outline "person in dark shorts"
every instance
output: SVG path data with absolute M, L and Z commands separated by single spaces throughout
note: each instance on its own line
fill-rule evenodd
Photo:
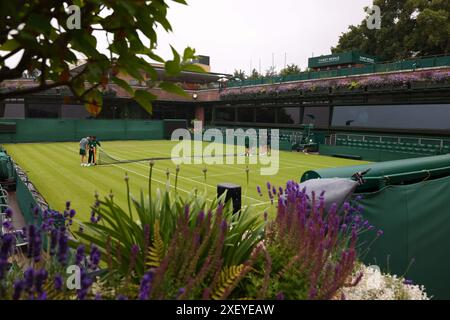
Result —
M 248 156 L 249 158 L 250 154 L 250 143 L 249 138 L 246 137 L 245 140 L 245 154 L 246 158 Z
M 90 141 L 90 137 L 86 137 L 82 139 L 81 138 L 80 144 L 80 148 L 79 153 L 81 157 L 81 166 L 87 166 L 86 162 L 85 164 L 86 152 L 87 148 Z
M 90 139 L 88 146 L 89 148 L 89 156 L 88 161 L 89 165 L 96 165 L 96 156 L 97 146 L 101 146 L 101 145 L 99 141 L 97 141 L 96 136 L 91 136 Z

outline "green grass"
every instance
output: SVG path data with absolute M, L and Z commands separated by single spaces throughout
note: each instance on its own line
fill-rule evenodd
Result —
M 15 144 L 3 145 L 12 157 L 27 173 L 31 180 L 53 209 L 63 210 L 66 201 L 70 200 L 74 209 L 78 210 L 77 219 L 86 220 L 90 218 L 90 207 L 94 201 L 94 193 L 98 192 L 102 198 L 112 191 L 118 203 L 126 206 L 126 195 L 124 178 L 126 171 L 130 178 L 130 187 L 132 194 L 138 196 L 141 189 L 147 192 L 149 167 L 148 162 L 143 162 L 91 167 L 81 167 L 78 152 L 78 143 L 45 143 Z M 235 183 L 242 186 L 243 198 L 243 205 L 258 205 L 263 209 L 269 205 L 267 196 L 260 197 L 255 189 L 259 184 L 264 192 L 268 181 L 277 186 L 284 186 L 288 180 L 299 180 L 304 171 L 313 169 L 354 165 L 363 163 L 359 161 L 312 155 L 306 155 L 302 153 L 280 152 L 280 169 L 276 176 L 260 176 L 260 165 L 249 165 L 249 183 L 247 188 L 246 175 L 246 164 L 222 165 L 207 165 L 207 177 L 205 183 L 202 171 L 206 165 L 181 165 L 178 182 L 178 191 L 182 194 L 189 193 L 196 189 L 200 192 L 206 191 L 211 198 L 215 196 L 217 184 L 225 182 Z M 168 157 L 175 143 L 168 141 L 113 141 L 101 143 L 103 148 L 110 156 L 123 159 L 138 159 L 154 157 Z M 166 170 L 170 170 L 170 183 L 172 190 L 175 180 L 175 164 L 170 160 L 157 160 L 153 171 L 153 190 L 167 187 Z

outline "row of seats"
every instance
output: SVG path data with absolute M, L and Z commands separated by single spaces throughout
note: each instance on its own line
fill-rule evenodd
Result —
M 287 132 L 280 131 L 279 135 L 278 136 L 272 135 L 274 139 L 275 138 L 279 138 L 280 142 L 282 141 L 287 142 L 291 142 L 293 138 L 293 132 L 291 132 L 285 131 Z M 222 133 L 224 136 L 226 132 L 226 128 L 219 127 L 215 129 L 219 129 Z
M 367 141 L 351 139 L 338 138 L 335 145 L 341 146 L 345 146 L 363 149 L 378 150 L 382 150 L 396 152 L 411 153 L 415 153 L 427 155 L 443 154 L 450 153 L 450 146 L 445 146 L 441 147 L 440 145 L 422 144 L 407 143 L 392 141 Z

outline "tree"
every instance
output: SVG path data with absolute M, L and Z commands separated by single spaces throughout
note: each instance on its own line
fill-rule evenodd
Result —
M 446 0 L 374 0 L 372 4 L 380 6 L 381 12 L 381 29 L 369 30 L 365 19 L 357 26 L 350 26 L 349 31 L 341 35 L 337 46 L 331 49 L 333 53 L 337 53 L 354 50 L 377 56 L 384 60 L 395 60 L 427 55 L 446 54 L 450 53 L 450 1 Z
M 238 79 L 242 81 L 246 79 L 247 79 L 247 77 L 245 73 L 245 71 L 239 69 L 238 71 L 236 68 L 233 74 L 233 78 Z
M 253 69 L 251 74 L 248 78 L 248 79 L 253 80 L 254 80 L 264 77 L 255 69 Z
M 68 87 L 72 93 L 79 101 L 95 106 L 102 104 L 102 92 L 110 81 L 123 88 L 140 104 L 151 113 L 151 101 L 157 98 L 146 90 L 135 90 L 116 75 L 126 74 L 140 81 L 144 81 L 144 74 L 148 74 L 154 87 L 157 80 L 157 73 L 148 60 L 164 63 L 166 72 L 169 76 L 173 76 L 184 70 L 202 72 L 200 68 L 188 62 L 195 56 L 195 50 L 186 47 L 182 56 L 172 47 L 173 59 L 166 61 L 154 53 L 157 43 L 156 27 L 161 27 L 167 31 L 173 30 L 167 18 L 168 4 L 172 2 L 186 4 L 185 0 L 161 0 L 153 1 L 131 0 L 106 1 L 88 0 L 79 0 L 69 1 L 74 4 L 68 7 L 66 3 L 58 0 L 32 0 L 24 1 L 0 1 L 0 51 L 5 52 L 0 58 L 0 84 L 7 80 L 20 78 L 24 74 L 39 74 L 36 86 L 29 88 L 18 88 L 6 91 L 0 91 L 0 100 L 63 86 Z M 98 30 L 107 36 L 109 56 L 99 51 L 96 38 L 91 34 Z M 183 95 L 183 90 L 169 82 L 156 83 L 161 89 Z M 21 58 L 15 67 L 8 66 L 4 61 L 16 55 Z M 71 68 L 81 56 L 87 62 L 74 73 Z M 142 43 L 146 37 L 149 45 Z
M 269 67 L 270 68 L 266 70 L 266 72 L 265 77 L 272 78 L 277 76 L 279 74 L 276 71 L 275 67 L 273 66 Z
M 300 73 L 301 71 L 301 70 L 298 65 L 294 64 L 290 64 L 292 65 L 287 65 L 286 68 L 285 68 L 280 71 L 280 75 L 283 76 L 295 75 Z

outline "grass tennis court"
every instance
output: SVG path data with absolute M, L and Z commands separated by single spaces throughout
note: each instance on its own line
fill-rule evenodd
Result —
M 149 167 L 148 162 L 141 162 L 114 164 L 105 166 L 85 167 L 80 167 L 80 158 L 78 154 L 79 145 L 76 141 L 69 143 L 43 143 L 15 144 L 3 145 L 12 157 L 27 173 L 29 177 L 54 210 L 63 210 L 67 200 L 72 201 L 72 207 L 76 209 L 78 218 L 87 220 L 90 216 L 90 207 L 94 201 L 95 190 L 103 197 L 109 194 L 112 189 L 118 203 L 125 205 L 126 201 L 124 178 L 126 171 L 130 178 L 130 187 L 132 194 L 138 196 L 140 188 L 147 192 Z M 298 153 L 280 152 L 280 168 L 277 176 L 260 176 L 260 165 L 249 165 L 250 171 L 248 189 L 246 179 L 246 164 L 220 165 L 207 165 L 206 183 L 203 174 L 204 164 L 194 165 L 181 165 L 178 180 L 178 193 L 189 193 L 197 188 L 201 192 L 206 191 L 211 198 L 215 196 L 217 184 L 225 182 L 235 183 L 242 186 L 243 205 L 257 205 L 263 208 L 269 206 L 268 196 L 261 197 L 255 188 L 261 185 L 263 192 L 268 181 L 278 186 L 284 185 L 288 180 L 299 180 L 303 172 L 312 169 L 328 167 L 349 166 L 363 163 L 358 161 Z M 107 141 L 102 143 L 103 149 L 110 155 L 118 159 L 139 159 L 157 157 L 170 157 L 172 148 L 176 142 L 166 141 Z M 175 164 L 170 160 L 160 160 L 155 163 L 153 171 L 153 190 L 166 187 L 167 183 L 166 174 L 167 168 L 170 172 L 170 185 L 173 190 L 175 174 Z

